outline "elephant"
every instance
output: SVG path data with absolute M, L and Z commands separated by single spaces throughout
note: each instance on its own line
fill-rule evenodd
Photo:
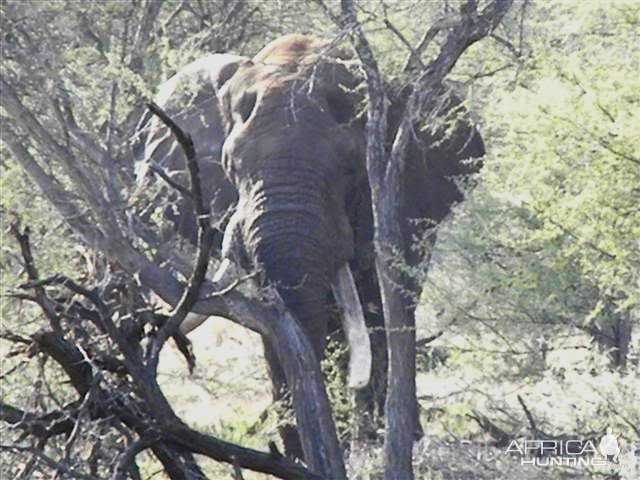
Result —
M 323 355 L 329 330 L 337 316 L 342 318 L 351 356 L 349 385 L 360 390 L 364 410 L 380 409 L 385 382 L 386 354 L 382 311 L 374 261 L 372 205 L 365 160 L 365 122 L 362 113 L 361 78 L 348 54 L 327 42 L 309 35 L 289 34 L 271 42 L 252 58 L 216 53 L 192 63 L 162 85 L 155 99 L 193 139 L 198 156 L 205 199 L 219 218 L 222 263 L 215 279 L 224 278 L 232 268 L 260 272 L 260 285 L 272 285 L 307 333 L 319 360 Z M 433 225 L 439 224 L 463 197 L 457 180 L 479 171 L 485 150 L 481 135 L 464 109 L 462 101 L 443 85 L 437 127 L 421 128 L 417 124 L 406 155 L 398 208 L 402 215 L 403 255 L 411 265 L 426 259 L 412 247 L 417 235 L 435 241 L 434 231 L 415 219 L 426 219 Z M 146 146 L 138 167 L 139 188 L 147 189 L 158 172 L 186 185 L 185 168 L 178 145 L 158 119 L 145 117 L 139 127 Z M 193 241 L 197 227 L 188 199 L 178 198 L 165 213 L 182 236 Z M 284 374 L 272 347 L 265 342 L 265 354 L 276 400 L 283 398 L 287 390 Z M 406 91 L 390 89 L 388 149 L 398 126 L 407 96 Z M 303 458 L 294 427 L 284 427 L 282 433 L 286 455 Z M 448 113 L 463 110 L 454 123 L 440 122 Z M 204 319 L 183 322 L 182 330 L 187 333 Z M 421 286 L 408 278 L 406 287 L 417 293 Z M 407 297 L 407 310 L 414 316 L 415 303 Z M 370 380 L 372 347 L 375 375 Z M 229 209 L 234 213 L 229 217 L 221 214 Z

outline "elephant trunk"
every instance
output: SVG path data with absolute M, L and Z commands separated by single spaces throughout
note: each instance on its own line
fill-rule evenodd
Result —
M 330 313 L 330 296 L 332 292 L 340 311 L 343 327 L 349 344 L 350 354 L 349 386 L 356 389 L 365 387 L 369 380 L 371 365 L 371 350 L 363 314 L 355 284 L 347 261 L 352 252 L 352 235 L 348 221 L 337 195 L 332 195 L 332 186 L 308 171 L 290 170 L 272 176 L 261 174 L 260 180 L 251 182 L 248 190 L 241 190 L 239 207 L 230 221 L 225 238 L 227 254 L 239 261 L 241 268 L 256 268 L 263 272 L 265 283 L 275 286 L 284 302 L 300 322 L 308 335 L 319 358 L 323 356 Z
M 331 283 L 336 271 L 336 242 L 340 235 L 330 221 L 325 203 L 317 187 L 299 182 L 295 187 L 277 182 L 266 181 L 251 193 L 246 211 L 244 234 L 244 245 L 249 258 L 263 271 L 266 278 L 278 291 L 283 300 L 304 327 L 320 358 L 323 352 L 329 316 L 327 299 L 331 289 Z

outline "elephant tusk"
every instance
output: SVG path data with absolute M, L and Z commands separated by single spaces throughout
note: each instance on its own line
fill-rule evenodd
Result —
M 228 258 L 222 259 L 222 261 L 212 279 L 215 284 L 220 288 L 226 287 L 234 277 L 236 272 L 234 265 Z M 188 313 L 185 317 L 179 328 L 181 333 L 185 335 L 201 325 L 208 317 L 207 315 L 202 315 L 194 313 Z
M 221 262 L 217 270 L 212 279 L 214 283 L 218 284 L 222 287 L 227 286 L 223 284 L 228 282 L 227 281 L 232 275 L 234 270 L 234 266 L 229 258 L 224 258 Z
M 364 388 L 368 384 L 370 379 L 372 359 L 371 346 L 362 308 L 351 270 L 347 262 L 338 269 L 336 281 L 332 287 L 336 301 L 342 312 L 341 319 L 350 350 L 349 371 L 349 379 L 348 384 L 349 388 L 358 389 Z

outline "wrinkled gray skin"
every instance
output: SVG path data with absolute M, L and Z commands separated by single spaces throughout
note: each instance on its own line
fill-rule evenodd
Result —
M 247 270 L 258 268 L 263 272 L 262 282 L 275 285 L 287 306 L 304 326 L 319 356 L 323 355 L 330 321 L 336 314 L 330 288 L 340 264 L 350 261 L 369 325 L 382 326 L 380 301 L 372 254 L 373 225 L 364 154 L 364 121 L 353 116 L 361 99 L 353 91 L 359 81 L 340 59 L 338 52 L 326 50 L 323 43 L 309 37 L 290 34 L 269 44 L 251 60 L 233 56 L 211 55 L 177 74 L 200 87 L 193 110 L 175 116 L 185 102 L 173 78 L 164 85 L 164 98 L 157 99 L 194 138 L 202 171 L 202 182 L 216 212 L 221 212 L 238 198 L 235 212 L 225 227 L 223 254 Z M 479 133 L 464 120 L 450 138 L 433 145 L 441 137 L 419 132 L 410 146 L 400 208 L 404 222 L 405 252 L 412 264 L 423 259 L 409 247 L 421 228 L 409 219 L 426 218 L 440 223 L 462 196 L 455 184 L 455 176 L 476 172 L 480 166 L 464 160 L 483 156 L 484 148 Z M 184 169 L 180 152 L 164 127 L 152 120 L 143 165 L 154 162 L 176 172 Z M 379 392 L 363 396 L 365 409 L 380 408 L 386 358 L 383 332 L 371 334 L 374 347 L 374 365 L 383 371 L 369 388 Z M 270 346 L 264 345 L 276 399 L 282 398 L 286 388 L 284 375 Z M 183 236 L 194 238 L 195 227 L 188 203 L 181 201 L 173 218 Z M 302 458 L 295 431 L 284 429 L 285 452 Z M 402 109 L 402 94 L 398 94 L 390 107 L 390 140 Z M 442 110 L 447 111 L 460 101 L 452 96 Z M 417 291 L 419 285 L 406 285 Z

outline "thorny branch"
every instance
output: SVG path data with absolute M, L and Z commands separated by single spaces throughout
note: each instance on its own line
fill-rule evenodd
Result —
M 131 323 L 138 324 L 141 320 L 135 312 L 140 311 L 139 306 L 117 323 L 112 316 L 116 313 L 103 299 L 107 292 L 85 287 L 64 276 L 56 275 L 42 280 L 31 278 L 19 287 L 26 289 L 38 289 L 55 311 L 60 310 L 63 305 L 49 296 L 45 286 L 61 286 L 88 301 L 96 310 L 84 310 L 95 314 L 88 317 L 76 316 L 71 312 L 81 312 L 81 309 L 70 309 L 67 316 L 62 316 L 60 333 L 45 329 L 31 336 L 34 348 L 60 365 L 79 396 L 77 401 L 65 407 L 64 411 L 52 411 L 42 415 L 29 413 L 4 403 L 0 404 L 0 419 L 27 434 L 45 440 L 63 434 L 78 434 L 92 421 L 116 419 L 128 430 L 137 437 L 114 464 L 113 478 L 124 478 L 135 465 L 135 457 L 144 450 L 151 449 L 172 478 L 184 478 L 185 470 L 200 471 L 191 455 L 197 453 L 242 468 L 264 472 L 283 478 L 322 478 L 282 457 L 245 448 L 197 432 L 184 425 L 166 401 L 154 375 L 150 375 L 139 353 L 142 337 Z M 85 345 L 82 337 L 71 339 L 76 329 L 88 323 L 108 332 L 107 343 L 99 353 L 108 358 L 114 346 L 124 355 L 125 371 L 100 370 L 101 364 L 95 343 L 92 350 Z M 43 458 L 41 449 L 16 445 L 6 446 L 36 455 L 56 470 L 73 472 L 78 478 L 93 478 L 57 460 Z M 13 232 L 21 242 L 24 261 L 29 264 L 30 277 L 36 269 L 27 235 L 16 228 Z M 90 422 L 78 423 L 80 411 L 89 412 Z M 20 342 L 27 341 L 25 337 L 5 335 Z M 122 382 L 129 375 L 134 379 L 134 383 Z M 89 334 L 91 328 L 85 325 L 82 330 Z
M 267 337 L 276 348 L 278 355 L 282 360 L 287 377 L 291 383 L 299 385 L 294 401 L 298 426 L 302 433 L 304 448 L 310 467 L 321 472 L 334 472 L 336 478 L 342 477 L 343 466 L 334 425 L 319 363 L 300 325 L 279 301 L 265 305 L 236 291 L 232 291 L 223 296 L 206 296 L 219 290 L 211 281 L 204 281 L 200 297 L 190 309 L 196 314 L 224 316 Z M 46 173 L 36 159 L 20 142 L 11 128 L 5 128 L 1 133 L 16 161 L 23 167 L 45 196 L 60 213 L 72 229 L 92 248 L 103 253 L 129 275 L 134 276 L 141 285 L 153 291 L 170 305 L 177 305 L 186 289 L 172 271 L 153 262 L 137 249 L 111 217 L 87 216 L 77 200 L 68 201 L 73 197 L 58 179 Z M 169 412 L 167 403 L 153 377 L 137 360 L 137 352 L 108 317 L 101 319 L 104 328 L 123 354 L 134 379 L 156 412 Z M 228 449 L 221 454 L 217 443 L 203 451 L 222 462 L 228 459 Z M 263 468 L 264 458 L 257 464 L 243 453 L 237 457 L 243 468 Z M 19 127 L 28 127 L 29 119 L 18 115 L 14 118 Z M 99 185 L 100 179 L 92 177 L 92 184 Z M 73 153 L 64 151 L 67 157 L 73 159 Z M 42 139 L 35 138 L 36 144 Z M 171 455 L 165 457 L 170 461 Z

